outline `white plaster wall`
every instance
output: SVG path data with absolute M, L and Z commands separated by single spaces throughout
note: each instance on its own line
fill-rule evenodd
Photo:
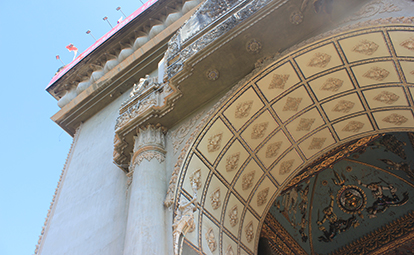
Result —
M 56 254 L 85 255 L 93 254 L 100 255 L 111 255 L 122 254 L 124 243 L 127 213 L 126 176 L 124 172 L 115 166 L 112 160 L 114 132 L 114 127 L 120 105 L 128 94 L 126 93 L 84 123 L 81 128 L 78 140 L 73 149 L 73 156 L 66 171 L 66 175 L 61 187 L 60 194 L 48 228 L 45 233 L 44 242 L 40 251 L 42 255 Z

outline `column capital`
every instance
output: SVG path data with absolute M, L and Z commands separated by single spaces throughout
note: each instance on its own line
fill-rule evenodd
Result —
M 132 158 L 131 157 L 130 171 L 133 171 L 135 167 L 141 163 L 144 158 L 150 161 L 155 157 L 161 164 L 165 159 L 165 153 L 166 155 L 165 146 L 165 138 L 166 128 L 158 124 L 156 125 L 149 124 L 143 127 L 137 127 L 137 134 L 134 138 L 134 146 Z

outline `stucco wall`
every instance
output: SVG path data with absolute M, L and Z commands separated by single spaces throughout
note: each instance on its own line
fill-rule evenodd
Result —
M 126 183 L 127 179 L 124 172 L 114 165 L 112 161 L 114 126 L 120 104 L 125 100 L 126 93 L 83 124 L 79 132 L 79 136 L 73 147 L 73 156 L 68 164 L 64 178 L 61 183 L 60 193 L 51 216 L 48 228 L 45 233 L 44 242 L 40 254 L 44 255 L 51 254 L 68 254 L 72 255 L 79 254 L 85 255 L 90 254 L 122 254 L 124 241 L 127 208 Z

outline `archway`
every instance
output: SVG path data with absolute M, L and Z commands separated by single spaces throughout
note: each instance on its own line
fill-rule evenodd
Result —
M 413 26 L 399 25 L 385 25 L 354 30 L 323 39 L 291 53 L 272 64 L 238 88 L 217 111 L 197 137 L 184 160 L 176 187 L 174 209 L 180 199 L 192 200 L 192 183 L 196 183 L 198 208 L 195 214 L 196 228 L 186 235 L 186 242 L 197 251 L 207 254 L 256 254 L 261 230 L 266 214 L 277 196 L 299 171 L 330 150 L 354 140 L 386 132 L 413 131 L 414 127 L 412 91 L 414 87 L 414 35 Z

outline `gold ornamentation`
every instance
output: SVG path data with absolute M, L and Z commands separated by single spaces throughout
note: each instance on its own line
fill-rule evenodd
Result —
M 331 60 L 331 56 L 327 54 L 323 53 L 321 53 L 317 52 L 313 57 L 308 64 L 308 66 L 313 67 L 325 68 L 330 61 Z
M 284 89 L 286 83 L 290 75 L 284 74 L 285 75 L 274 74 L 272 79 L 271 83 L 270 83 L 268 88 L 271 89 Z
M 378 67 L 373 67 L 365 73 L 364 72 L 363 77 L 378 81 L 381 81 L 388 77 L 389 73 L 390 72 L 382 68 Z
M 226 251 L 225 255 L 234 255 L 234 253 L 233 249 L 231 245 L 229 245 Z
M 300 122 L 297 127 L 296 130 L 297 131 L 310 131 L 311 129 L 311 127 L 315 121 L 315 118 L 301 118 Z
M 230 210 L 228 214 L 229 218 L 230 225 L 233 227 L 235 227 L 238 223 L 238 209 L 237 205 L 234 205 Z
M 404 242 L 405 237 L 413 238 L 414 224 L 414 212 L 410 212 L 389 224 L 385 227 L 375 230 L 354 242 L 338 249 L 331 254 L 335 255 L 346 254 L 385 254 L 388 248 L 393 247 L 393 244 L 398 243 Z
M 215 251 L 217 247 L 217 243 L 216 242 L 214 233 L 212 228 L 209 228 L 206 233 L 205 237 L 207 242 L 207 244 L 211 252 L 213 252 Z
M 293 178 L 285 188 L 285 190 L 298 184 L 312 175 L 321 171 L 327 168 L 332 165 L 336 162 L 348 156 L 352 153 L 356 151 L 370 143 L 380 137 L 382 135 L 376 134 L 378 135 L 374 135 L 362 138 L 353 143 L 349 143 L 345 144 L 326 153 L 318 158 L 315 162 L 320 162 L 320 163 L 312 167 L 307 168 L 300 174 Z
M 290 172 L 292 168 L 293 164 L 295 160 L 296 159 L 292 159 L 285 161 L 283 163 L 282 162 L 279 170 L 279 175 L 284 175 Z
M 246 238 L 248 243 L 249 243 L 253 240 L 254 236 L 253 230 L 254 232 L 253 223 L 251 220 L 246 226 L 245 229 Z
M 201 169 L 198 169 L 194 171 L 193 174 L 191 174 L 189 178 L 192 185 L 193 185 L 193 182 L 196 186 L 196 190 L 199 190 L 200 189 L 202 185 L 201 178 Z
M 360 43 L 353 47 L 352 51 L 371 56 L 378 48 L 380 46 L 371 41 L 365 40 L 361 40 Z
M 389 123 L 394 124 L 398 126 L 402 125 L 403 124 L 409 120 L 405 117 L 401 115 L 393 113 L 393 114 L 390 115 L 384 118 L 383 121 Z
M 301 103 L 302 99 L 303 98 L 296 98 L 288 97 L 285 105 L 283 109 L 283 111 L 297 111 L 300 103 Z
M 400 45 L 401 46 L 409 50 L 414 51 L 414 37 L 412 37 L 402 42 Z
M 373 98 L 374 100 L 385 103 L 390 105 L 397 101 L 399 98 L 399 96 L 391 92 L 386 91 L 382 91 L 382 92 Z
M 266 188 L 259 192 L 257 196 L 257 206 L 261 206 L 267 202 L 267 198 L 269 190 L 269 187 L 266 187 Z
M 221 205 L 220 194 L 221 194 L 220 192 L 220 188 L 218 188 L 214 190 L 210 196 L 211 201 L 211 205 L 213 209 L 214 210 L 218 209 Z
M 348 113 L 354 106 L 356 104 L 350 101 L 344 100 L 340 100 L 334 107 L 332 110 L 332 111 L 337 112 Z
M 233 170 L 237 169 L 240 157 L 240 152 L 238 152 L 228 156 L 226 159 L 226 171 L 228 172 L 235 171 Z
M 243 174 L 242 181 L 242 189 L 245 190 L 246 190 L 252 187 L 255 173 L 254 169 L 253 171 L 250 172 L 244 175 Z
M 264 123 L 259 123 L 254 125 L 252 129 L 251 138 L 252 139 L 258 139 L 263 137 L 265 133 L 268 126 L 269 122 L 262 122 Z
M 321 90 L 329 91 L 334 92 L 338 91 L 343 84 L 343 81 L 337 78 L 328 78 L 325 82 L 320 89 Z
M 251 100 L 237 104 L 235 112 L 235 118 L 237 118 L 239 119 L 247 117 L 249 114 L 253 104 L 253 100 Z
M 327 138 L 320 138 L 314 137 L 311 142 L 311 143 L 308 148 L 308 150 L 310 150 L 321 149 Z
M 217 133 L 219 134 L 212 135 L 208 140 L 208 144 L 207 147 L 209 153 L 214 152 L 220 149 L 221 139 L 222 141 L 222 133 Z
M 270 158 L 274 157 L 278 154 L 278 150 L 279 150 L 283 142 L 281 141 L 273 143 L 272 143 L 267 146 L 266 153 L 266 158 Z
M 357 121 L 351 121 L 341 130 L 347 132 L 352 132 L 356 133 L 358 132 L 363 128 L 364 124 L 364 123 Z

